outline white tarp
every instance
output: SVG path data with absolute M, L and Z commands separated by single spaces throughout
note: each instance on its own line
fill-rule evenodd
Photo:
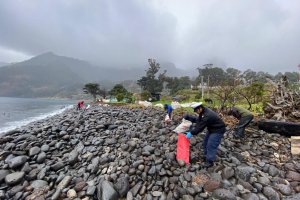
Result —
M 152 105 L 152 103 L 147 101 L 138 101 L 138 104 L 141 105 L 142 105 L 146 107 L 151 107 Z
M 154 105 L 155 107 L 164 108 L 163 104 L 159 103 Z
M 175 101 L 171 103 L 172 108 L 175 109 L 181 108 L 181 104 Z
M 191 105 L 196 103 L 198 102 L 191 102 L 187 103 L 181 104 L 182 107 L 191 107 Z

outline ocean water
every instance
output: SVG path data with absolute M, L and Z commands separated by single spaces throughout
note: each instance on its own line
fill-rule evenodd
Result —
M 28 124 L 31 122 L 43 119 L 47 117 L 55 115 L 61 113 L 65 110 L 71 108 L 76 105 L 76 101 L 68 100 L 44 99 L 21 98 L 0 97 L 0 134 Z

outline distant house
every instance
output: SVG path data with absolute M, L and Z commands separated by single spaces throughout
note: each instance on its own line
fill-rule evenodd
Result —
M 191 85 L 191 89 L 194 90 L 198 90 L 202 89 L 202 88 L 201 84 L 197 85 Z M 206 83 L 205 82 L 203 86 L 205 90 L 207 87 Z

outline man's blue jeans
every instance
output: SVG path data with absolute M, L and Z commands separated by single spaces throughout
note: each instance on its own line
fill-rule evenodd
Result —
M 206 157 L 206 161 L 211 162 L 215 161 L 218 147 L 221 142 L 222 139 L 224 134 L 223 132 L 217 132 L 211 133 L 207 132 L 204 139 L 203 144 L 204 154 Z

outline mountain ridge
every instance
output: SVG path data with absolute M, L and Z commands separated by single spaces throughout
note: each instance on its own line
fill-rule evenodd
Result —
M 47 52 L 21 62 L 7 65 L 0 68 L 0 96 L 23 97 L 52 97 L 58 94 L 66 93 L 68 95 L 74 94 L 82 92 L 82 88 L 86 82 L 95 82 L 106 85 L 106 89 L 108 89 L 117 83 L 127 80 L 136 80 L 145 75 L 145 71 L 148 67 L 122 69 L 101 67 L 93 65 L 86 61 L 69 57 L 57 55 L 52 52 Z M 162 63 L 160 72 L 162 73 L 164 69 L 167 69 L 167 75 L 176 76 L 176 72 L 179 76 L 183 76 L 184 70 L 177 70 L 176 66 L 169 63 L 166 64 Z

